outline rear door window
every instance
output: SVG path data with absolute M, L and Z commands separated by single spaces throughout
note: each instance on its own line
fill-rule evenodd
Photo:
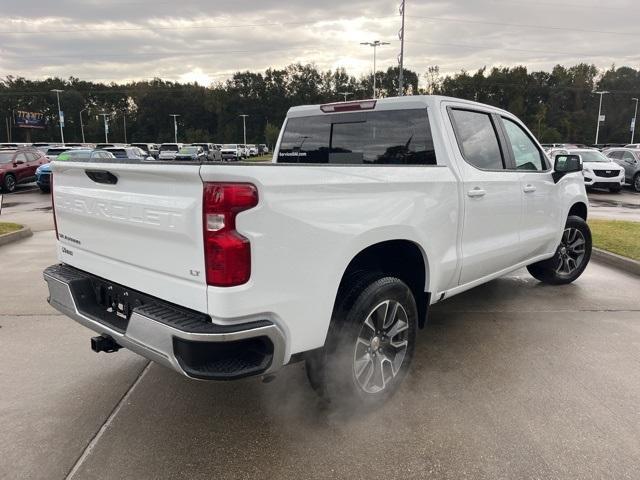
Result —
M 505 168 L 503 156 L 499 144 L 496 130 L 490 114 L 482 112 L 468 110 L 452 109 L 451 114 L 457 141 L 461 152 L 466 162 L 477 168 L 484 170 L 501 170 Z
M 436 158 L 426 109 L 405 110 L 349 113 L 322 115 L 289 119 L 285 128 L 277 159 L 278 163 L 324 163 L 348 165 L 436 165 Z

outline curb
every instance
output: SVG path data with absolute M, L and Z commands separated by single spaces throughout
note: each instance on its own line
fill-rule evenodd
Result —
M 593 248 L 592 251 L 592 258 L 600 262 L 621 270 L 640 276 L 640 262 L 635 260 L 612 253 L 601 249 Z
M 27 227 L 23 227 L 22 229 L 2 235 L 0 235 L 0 246 L 7 244 L 29 237 L 33 235 L 31 229 Z

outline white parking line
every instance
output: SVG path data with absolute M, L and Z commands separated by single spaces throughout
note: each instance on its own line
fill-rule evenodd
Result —
M 85 448 L 84 450 L 75 463 L 69 473 L 65 478 L 65 480 L 71 479 L 77 472 L 86 459 L 90 454 L 99 440 L 110 426 L 114 419 L 125 404 L 132 393 L 137 386 L 142 380 L 150 368 L 152 362 L 148 362 L 147 364 L 136 380 L 131 386 L 120 400 L 96 434 Z

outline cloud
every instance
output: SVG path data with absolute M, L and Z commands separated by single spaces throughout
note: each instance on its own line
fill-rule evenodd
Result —
M 122 81 L 159 77 L 172 80 L 208 82 L 225 80 L 236 70 L 262 70 L 298 62 L 312 62 L 325 69 L 343 66 L 354 75 L 369 73 L 372 63 L 372 50 L 358 43 L 378 39 L 392 43 L 378 49 L 378 69 L 396 65 L 399 46 L 397 35 L 400 25 L 396 1 L 324 1 L 228 0 L 136 1 L 74 0 L 15 2 L 2 0 L 3 23 L 0 27 L 0 74 L 38 78 L 49 76 L 74 77 L 100 81 Z M 421 73 L 430 65 L 439 65 L 444 73 L 495 66 L 526 65 L 533 69 L 548 69 L 558 63 L 570 65 L 584 61 L 608 68 L 612 63 L 640 68 L 638 17 L 640 6 L 633 0 L 613 0 L 603 7 L 598 0 L 569 3 L 516 0 L 467 0 L 418 2 L 407 0 L 405 66 Z

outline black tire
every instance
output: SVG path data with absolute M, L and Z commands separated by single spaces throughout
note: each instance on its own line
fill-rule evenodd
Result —
M 632 187 L 636 193 L 637 192 L 640 193 L 640 172 L 634 176 L 632 183 Z
M 418 315 L 414 297 L 408 286 L 398 278 L 360 272 L 339 293 L 324 348 L 308 353 L 306 360 L 307 376 L 312 386 L 320 396 L 334 406 L 364 409 L 374 408 L 382 404 L 396 392 L 407 372 L 414 354 Z M 377 333 L 371 326 L 378 328 Z
M 42 193 L 50 193 L 50 187 L 40 186 L 42 187 L 39 187 Z
M 14 191 L 16 187 L 17 183 L 15 177 L 11 174 L 6 174 L 2 183 L 2 188 L 4 192 L 10 193 Z
M 619 185 L 614 187 L 609 188 L 609 191 L 612 193 L 618 193 L 622 190 L 622 186 Z
M 592 240 L 589 226 L 581 217 L 571 216 L 567 220 L 561 242 L 552 258 L 527 266 L 529 273 L 538 280 L 544 283 L 555 285 L 567 284 L 576 280 L 584 271 L 590 260 L 592 248 Z

